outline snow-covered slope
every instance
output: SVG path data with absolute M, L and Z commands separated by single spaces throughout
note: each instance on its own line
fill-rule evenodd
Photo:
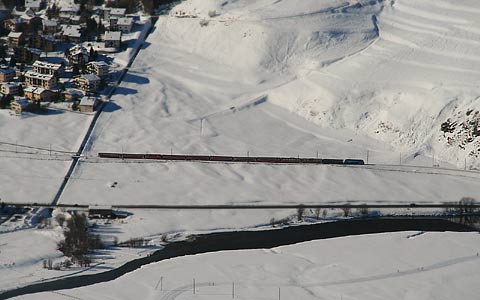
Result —
M 76 289 L 22 296 L 13 299 L 44 299 L 53 300 L 71 297 L 82 299 L 135 299 L 140 293 L 143 299 L 232 299 L 233 292 L 235 299 L 430 299 L 475 299 L 480 291 L 478 284 L 480 278 L 478 249 L 480 245 L 479 235 L 474 233 L 431 233 L 401 232 L 397 233 L 358 236 L 308 242 L 265 250 L 228 251 L 176 258 L 145 266 L 113 281 Z M 192 286 L 195 279 L 195 292 Z

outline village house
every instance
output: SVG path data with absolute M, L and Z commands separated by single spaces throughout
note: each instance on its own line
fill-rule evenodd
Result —
M 54 100 L 54 94 L 52 91 L 39 87 L 29 86 L 24 89 L 24 97 L 28 99 L 35 102 L 49 102 Z
M 84 46 L 80 45 L 75 45 L 75 46 L 69 49 L 68 52 L 67 58 L 70 64 L 83 66 L 84 65 L 90 61 L 90 53 Z
M 25 7 L 26 9 L 30 9 L 35 12 L 37 12 L 44 8 L 45 4 L 44 0 L 25 0 Z
M 104 11 L 104 19 L 108 21 L 111 18 L 120 18 L 125 17 L 126 11 L 126 9 L 124 8 L 106 8 Z
M 81 27 L 78 25 L 61 25 L 61 36 L 63 40 L 63 41 L 73 43 L 80 43 L 82 39 L 81 31 Z
M 12 68 L 0 68 L 0 82 L 8 82 L 13 80 L 16 74 L 15 70 Z
M 121 43 L 121 39 L 122 33 L 118 31 L 106 31 L 104 36 L 105 48 L 113 48 L 117 49 L 120 48 Z
M 50 75 L 54 75 L 58 77 L 61 77 L 64 73 L 64 66 L 61 64 L 55 64 L 37 60 L 33 63 L 32 68 L 33 66 L 33 71 L 41 74 Z
M 8 45 L 13 48 L 13 47 L 17 47 L 21 46 L 24 42 L 24 36 L 23 32 L 13 32 L 13 31 L 8 34 Z
M 64 101 L 71 102 L 81 99 L 84 95 L 80 90 L 74 89 L 66 89 L 66 90 L 62 92 L 62 97 Z
M 4 95 L 18 95 L 20 91 L 20 83 L 14 82 L 5 82 L 0 85 L 0 93 Z
M 37 60 L 39 60 L 42 53 L 42 51 L 38 49 L 33 48 L 21 47 L 15 47 L 14 50 L 14 56 L 18 63 L 25 63 L 30 64 Z
M 58 24 L 56 20 L 53 20 L 43 19 L 43 33 L 48 34 L 54 34 L 58 32 L 59 28 Z
M 83 74 L 78 77 L 74 79 L 74 80 L 76 87 L 82 90 L 87 93 L 97 92 L 101 84 L 101 80 L 97 75 L 93 74 Z
M 41 87 L 45 89 L 53 89 L 57 84 L 57 77 L 53 75 L 50 75 L 40 74 L 33 71 L 27 71 L 24 76 L 25 76 L 25 84 L 28 86 Z
M 10 105 L 10 109 L 15 113 L 17 114 L 21 114 L 22 112 L 31 110 L 33 104 L 27 100 L 28 99 L 18 97 L 13 100 Z
M 78 106 L 79 111 L 82 112 L 91 112 L 95 111 L 96 108 L 100 102 L 98 98 L 96 97 L 88 97 L 86 96 L 82 98 Z
M 26 25 L 26 23 L 23 19 L 19 17 L 20 18 L 14 18 L 5 20 L 4 23 L 4 27 L 10 31 L 19 32 L 23 31 Z
M 124 34 L 129 34 L 132 29 L 133 24 L 133 20 L 134 19 L 125 17 L 123 18 L 119 18 L 116 25 L 116 30 L 120 31 Z
M 52 35 L 45 35 L 38 33 L 35 34 L 30 37 L 30 45 L 34 47 L 34 48 L 41 49 L 44 51 L 51 52 L 49 51 L 54 51 L 56 40 Z
M 102 61 L 100 62 L 94 61 L 87 64 L 87 68 L 86 71 L 91 74 L 94 74 L 101 78 L 103 78 L 108 77 L 109 73 L 109 65 L 106 63 Z

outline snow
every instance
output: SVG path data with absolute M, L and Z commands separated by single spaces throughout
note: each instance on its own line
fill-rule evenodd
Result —
M 144 266 L 113 281 L 70 290 L 21 296 L 13 299 L 63 299 L 70 296 L 82 299 L 97 299 L 102 298 L 131 299 L 141 294 L 144 299 L 226 299 L 230 299 L 234 289 L 236 298 L 278 299 L 278 288 L 280 288 L 280 299 L 429 299 L 475 298 L 480 290 L 478 286 L 480 258 L 478 254 L 480 239 L 478 233 L 432 233 L 400 232 L 396 233 L 366 235 L 313 241 L 270 249 L 258 250 L 227 251 L 175 258 Z M 194 278 L 196 287 L 194 296 L 192 287 Z
M 445 171 L 430 166 L 452 167 L 448 162 L 425 156 L 418 135 L 433 132 L 430 127 L 395 133 L 403 140 L 383 142 L 381 135 L 396 130 L 394 123 L 409 120 L 424 127 L 431 122 L 418 111 L 430 112 L 440 107 L 437 97 L 446 95 L 443 89 L 431 92 L 425 91 L 421 79 L 428 81 L 428 76 L 414 68 L 394 69 L 397 60 L 383 61 L 382 70 L 393 74 L 369 74 L 374 70 L 356 65 L 383 42 L 382 36 L 390 31 L 383 18 L 391 18 L 397 4 L 364 1 L 348 4 L 338 1 L 255 1 L 189 1 L 180 2 L 167 16 L 161 16 L 147 42 L 107 106 L 105 111 L 114 111 L 100 117 L 86 148 L 87 159 L 82 159 L 67 186 L 60 202 L 71 204 L 179 204 L 282 203 L 315 203 L 356 201 L 365 202 L 433 202 L 456 201 L 465 196 L 476 196 L 479 186 L 478 173 Z M 373 163 L 422 165 L 425 167 L 385 166 L 354 167 L 200 163 L 113 161 L 94 158 L 101 151 L 114 152 L 243 155 L 271 155 L 334 158 L 361 158 Z M 371 134 L 362 124 L 373 124 L 372 115 L 386 116 L 379 134 Z M 388 88 L 406 88 L 392 100 Z M 413 86 L 406 86 L 401 78 L 416 80 Z M 415 73 L 415 76 L 395 75 L 402 70 Z M 201 27 L 198 21 L 207 17 L 209 25 Z M 355 121 L 359 113 L 365 117 L 361 124 Z M 208 11 L 216 10 L 217 16 L 208 18 Z M 403 46 L 391 50 L 404 51 Z M 419 92 L 424 101 L 418 101 Z M 385 101 L 390 103 L 386 111 Z

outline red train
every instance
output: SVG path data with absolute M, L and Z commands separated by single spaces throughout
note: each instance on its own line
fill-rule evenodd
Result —
M 228 162 L 262 163 L 291 164 L 329 164 L 352 165 L 364 165 L 364 161 L 360 159 L 327 159 L 313 158 L 279 157 L 232 156 L 221 156 L 215 155 L 213 156 L 197 155 L 147 154 L 131 153 L 121 153 L 101 152 L 97 154 L 101 158 L 126 159 L 144 159 L 157 160 L 180 161 L 205 161 Z

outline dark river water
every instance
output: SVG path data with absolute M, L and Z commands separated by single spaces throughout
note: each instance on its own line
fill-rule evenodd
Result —
M 292 226 L 284 228 L 259 231 L 241 231 L 216 233 L 194 236 L 190 240 L 170 243 L 164 249 L 157 251 L 150 256 L 131 261 L 115 269 L 100 273 L 89 275 L 84 275 L 60 279 L 47 282 L 34 284 L 0 293 L 0 299 L 6 299 L 21 295 L 42 292 L 76 288 L 113 280 L 125 274 L 133 271 L 147 264 L 181 256 L 229 250 L 254 249 L 263 249 L 319 239 L 325 239 L 353 235 L 406 231 L 448 231 L 461 232 L 478 231 L 469 226 L 438 218 L 380 218 L 376 219 L 354 220 L 339 221 L 309 225 Z

